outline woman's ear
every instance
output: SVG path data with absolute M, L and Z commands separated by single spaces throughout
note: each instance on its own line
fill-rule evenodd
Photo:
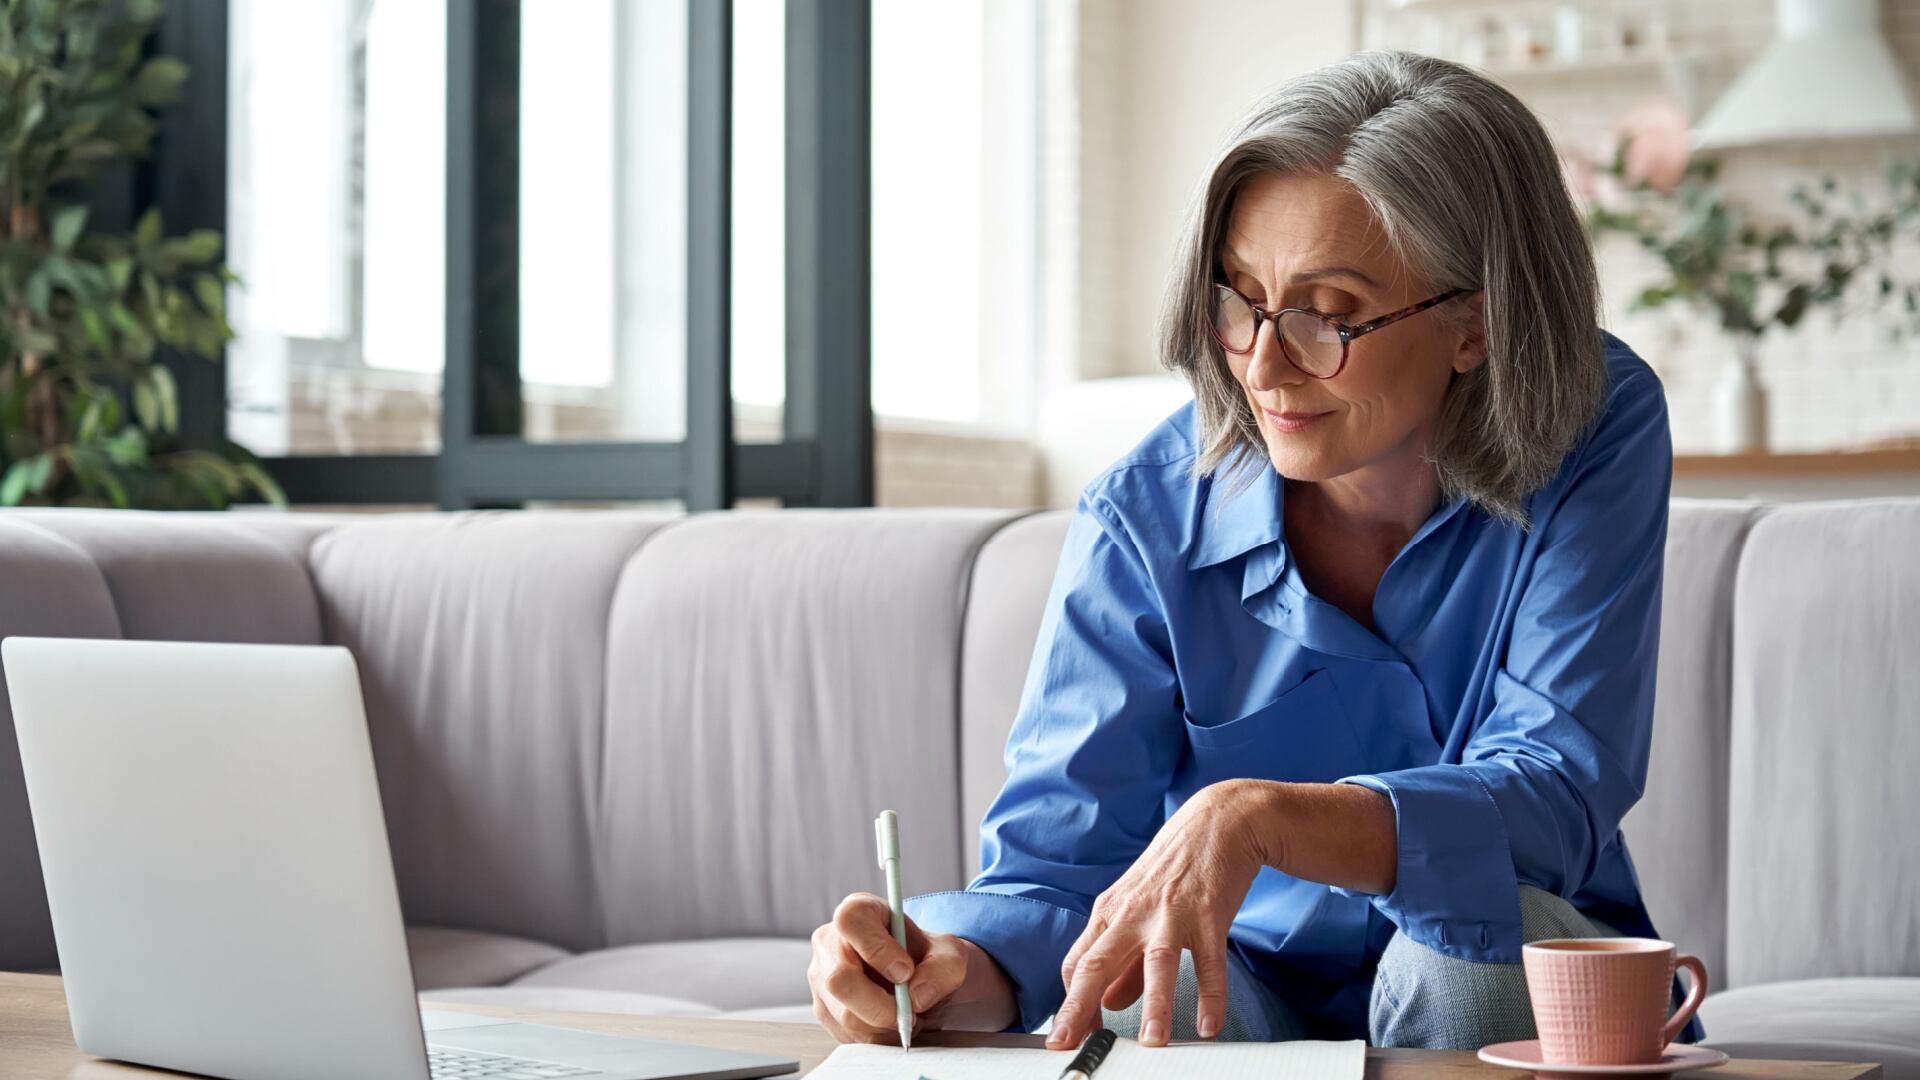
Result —
M 1455 313 L 1454 321 L 1459 337 L 1452 365 L 1456 373 L 1463 374 L 1473 370 L 1486 361 L 1487 341 L 1484 306 L 1485 291 L 1480 289 L 1460 298 L 1461 310 Z

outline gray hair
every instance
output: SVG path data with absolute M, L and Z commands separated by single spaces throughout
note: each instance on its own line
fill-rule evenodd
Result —
M 1436 291 L 1454 287 L 1483 289 L 1487 360 L 1450 384 L 1430 454 L 1447 498 L 1463 496 L 1501 518 L 1527 525 L 1523 500 L 1549 481 L 1598 408 L 1608 383 L 1599 318 L 1599 289 L 1592 251 L 1565 184 L 1555 150 L 1537 118 L 1512 93 L 1462 65 L 1406 52 L 1368 52 L 1294 79 L 1257 104 L 1230 137 L 1188 214 L 1162 314 L 1162 363 L 1187 377 L 1195 394 L 1201 452 L 1192 471 L 1197 478 L 1242 462 L 1255 468 L 1268 462 L 1256 419 L 1209 328 L 1217 251 L 1237 192 L 1250 177 L 1267 174 L 1323 174 L 1349 182 L 1372 209 L 1394 254 Z

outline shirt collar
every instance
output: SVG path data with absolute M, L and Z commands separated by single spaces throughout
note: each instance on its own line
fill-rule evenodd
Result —
M 1285 565 L 1282 482 L 1278 473 L 1264 457 L 1251 457 L 1238 466 L 1228 465 L 1206 479 L 1202 497 L 1198 499 L 1193 541 L 1186 564 L 1189 571 L 1220 563 L 1262 546 L 1278 544 L 1281 551 L 1280 567 Z M 1464 495 L 1456 495 L 1442 502 L 1406 546 L 1411 548 L 1456 515 L 1468 501 Z M 1254 468 L 1254 479 L 1240 490 L 1236 468 Z M 1219 489 L 1223 480 L 1228 490 Z
M 1193 524 L 1194 538 L 1186 565 L 1191 570 L 1220 563 L 1259 547 L 1280 541 L 1283 531 L 1280 477 L 1265 456 L 1246 456 L 1206 477 Z M 1253 469 L 1253 480 L 1240 490 L 1239 469 Z

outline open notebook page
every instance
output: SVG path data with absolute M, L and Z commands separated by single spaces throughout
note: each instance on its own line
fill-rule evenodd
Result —
M 1203 1077 L 1207 1080 L 1362 1080 L 1365 1066 L 1364 1042 L 1197 1043 L 1145 1049 L 1132 1040 L 1121 1039 L 1095 1074 L 1095 1080 L 1150 1080 Z M 1070 1050 L 922 1047 L 908 1052 L 894 1046 L 851 1044 L 838 1047 L 822 1065 L 807 1075 L 808 1080 L 992 1080 L 1056 1080 L 1075 1054 Z

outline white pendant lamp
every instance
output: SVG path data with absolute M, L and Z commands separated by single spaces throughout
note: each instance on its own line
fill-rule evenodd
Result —
M 1758 60 L 1745 70 L 1694 128 L 1693 144 L 1702 149 L 1737 147 L 1784 141 L 1908 135 L 1920 130 L 1912 99 L 1896 60 L 1880 32 L 1879 0 L 1776 0 L 1776 38 Z

